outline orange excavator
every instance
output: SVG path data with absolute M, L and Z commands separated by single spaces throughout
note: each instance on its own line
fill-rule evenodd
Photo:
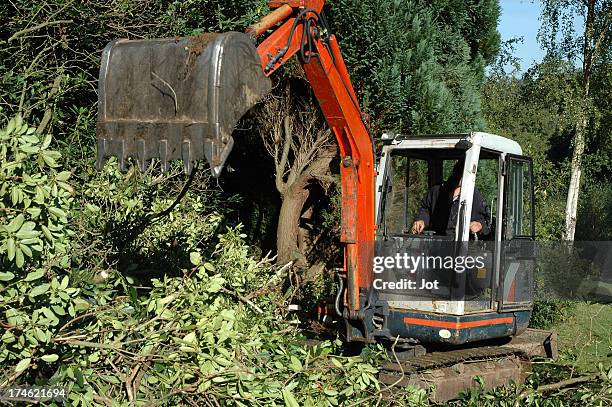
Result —
M 513 140 L 486 133 L 410 136 L 383 133 L 381 154 L 377 156 L 337 41 L 327 25 L 323 14 L 324 0 L 269 1 L 272 12 L 242 33 L 230 32 L 179 38 L 112 41 L 103 52 L 99 82 L 99 106 L 97 130 L 98 166 L 102 166 L 107 156 L 116 156 L 123 169 L 129 156 L 143 169 L 154 159 L 159 159 L 164 171 L 171 160 L 183 160 L 186 173 L 191 173 L 195 160 L 206 159 L 215 177 L 219 176 L 234 144 L 233 129 L 242 116 L 271 90 L 270 76 L 296 54 L 339 146 L 342 202 L 341 239 L 344 251 L 335 301 L 323 310 L 339 319 L 346 341 L 371 343 L 385 340 L 404 345 L 408 355 L 400 364 L 394 363 L 381 367 L 381 379 L 386 382 L 437 386 L 436 401 L 452 398 L 459 390 L 472 386 L 476 374 L 492 387 L 525 377 L 529 356 L 554 356 L 556 347 L 554 334 L 527 329 L 533 304 L 532 278 L 534 255 L 531 245 L 535 239 L 532 162 Z M 452 205 L 456 205 L 456 219 L 447 230 L 437 229 L 428 221 L 417 235 L 411 225 L 423 216 L 422 197 L 437 186 L 444 186 L 451 167 L 460 169 L 461 188 Z M 487 211 L 479 220 L 485 227 L 475 233 L 471 227 L 475 196 L 481 196 Z M 408 268 L 408 260 L 420 262 L 420 267 Z

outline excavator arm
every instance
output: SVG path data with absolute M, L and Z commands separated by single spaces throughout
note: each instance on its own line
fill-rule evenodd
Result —
M 160 158 L 164 170 L 171 159 L 183 159 L 187 173 L 191 171 L 193 161 L 206 157 L 215 176 L 219 175 L 234 142 L 231 134 L 237 121 L 271 89 L 269 76 L 296 54 L 339 146 L 342 200 L 341 240 L 344 246 L 344 276 L 347 288 L 344 298 L 344 318 L 351 320 L 364 320 L 360 310 L 364 307 L 372 279 L 371 270 L 375 231 L 374 208 L 374 185 L 375 175 L 373 145 L 335 37 L 329 30 L 322 15 L 324 0 L 270 1 L 271 13 L 242 33 L 206 34 L 196 37 L 150 40 L 119 40 L 110 43 L 103 52 L 99 83 L 98 142 L 98 165 L 103 165 L 106 156 L 117 156 L 122 167 L 127 156 L 135 157 L 143 169 L 151 158 Z M 257 48 L 254 44 L 254 37 L 267 35 Z
M 357 318 L 361 306 L 359 292 L 368 290 L 371 280 L 371 257 L 373 252 L 374 230 L 374 185 L 375 177 L 372 139 L 368 131 L 335 36 L 331 34 L 322 17 L 323 0 L 271 2 L 270 6 L 279 8 L 246 31 L 255 35 L 260 34 L 284 20 L 257 48 L 265 76 L 269 76 L 292 56 L 299 53 L 301 63 L 324 115 L 338 143 L 341 161 L 342 220 L 341 225 L 341 241 L 345 246 L 345 270 L 348 282 L 347 291 L 347 303 L 351 318 Z

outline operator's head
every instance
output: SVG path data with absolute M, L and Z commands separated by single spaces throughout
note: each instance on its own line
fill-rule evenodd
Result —
M 456 162 L 448 179 L 447 182 L 451 187 L 455 187 L 460 185 L 461 180 L 463 172 L 464 162 L 464 158 L 462 157 Z

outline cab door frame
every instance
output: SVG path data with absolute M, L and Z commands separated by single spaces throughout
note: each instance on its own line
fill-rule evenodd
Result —
M 500 261 L 497 266 L 498 282 L 496 297 L 498 302 L 498 312 L 505 312 L 531 309 L 533 305 L 533 297 L 529 294 L 529 299 L 524 301 L 505 301 L 505 297 L 515 283 L 515 288 L 521 272 L 527 273 L 524 277 L 529 288 L 533 283 L 533 273 L 525 267 L 530 267 L 527 262 L 535 262 L 535 256 L 533 251 L 535 239 L 535 196 L 533 173 L 533 160 L 526 156 L 506 153 L 503 158 L 502 171 L 503 181 L 500 193 L 503 195 L 499 206 L 501 215 L 498 221 L 501 227 L 498 232 L 500 248 Z M 528 165 L 530 204 L 530 229 L 528 234 L 514 234 L 508 239 L 508 230 L 510 219 L 508 211 L 509 199 L 514 199 L 515 208 L 519 208 L 521 219 L 513 219 L 512 222 L 522 222 L 525 213 L 522 200 L 524 189 L 521 179 L 521 190 L 514 188 L 510 191 L 509 185 L 512 180 L 512 175 L 517 177 L 514 181 L 518 180 L 518 173 L 511 172 L 511 167 L 515 161 Z M 506 271 L 506 262 L 514 259 L 513 268 Z M 514 241 L 518 249 L 511 247 Z

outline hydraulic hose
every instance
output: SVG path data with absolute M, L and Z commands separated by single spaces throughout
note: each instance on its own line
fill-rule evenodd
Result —
M 341 310 L 341 302 L 342 296 L 344 292 L 344 280 L 341 274 L 340 273 L 340 269 L 338 269 L 336 273 L 338 277 L 339 281 L 338 286 L 338 292 L 337 292 L 334 305 L 335 305 L 335 310 L 338 316 L 342 318 L 343 314 Z

